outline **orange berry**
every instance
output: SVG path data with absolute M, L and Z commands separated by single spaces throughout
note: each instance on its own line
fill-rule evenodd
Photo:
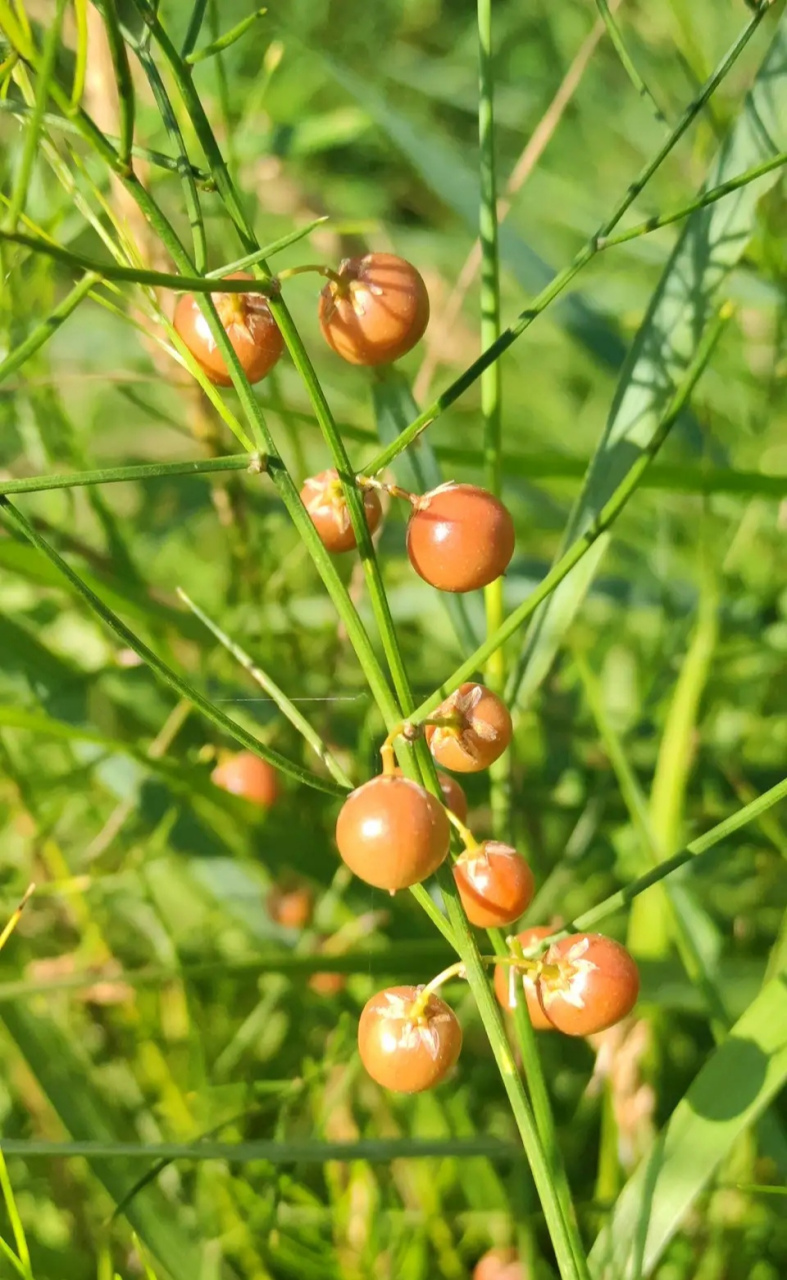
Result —
M 626 948 L 614 940 L 600 934 L 580 934 L 567 937 L 553 944 L 543 957 L 544 964 L 557 967 L 560 972 L 556 978 L 543 973 L 538 982 L 538 997 L 546 1017 L 555 1028 L 570 1036 L 586 1036 L 606 1029 L 618 1022 L 630 1012 L 636 1002 L 639 991 L 639 975 L 636 963 Z
M 342 974 L 329 972 L 316 972 L 309 978 L 308 987 L 317 994 L 327 998 L 340 994 L 346 986 L 346 976 Z
M 462 1031 L 454 1011 L 438 996 L 431 993 L 422 1014 L 414 1016 L 412 1010 L 421 988 L 413 986 L 400 986 L 387 989 L 374 995 L 365 1005 L 359 1022 L 358 1035 L 359 1052 L 365 1069 L 376 1082 L 386 1088 L 400 1093 L 416 1093 L 430 1088 L 441 1082 L 458 1059 L 462 1042 Z
M 447 856 L 450 838 L 450 825 L 444 809 L 438 800 L 417 783 L 397 775 L 380 775 L 358 788 L 349 795 L 339 814 L 336 830 L 336 840 L 342 859 L 359 878 L 377 887 L 391 891 L 408 887 L 425 879 L 434 872 Z
M 465 592 L 486 586 L 505 571 L 513 555 L 515 540 L 513 521 L 506 507 L 491 493 L 474 485 L 449 483 L 441 486 L 417 500 L 407 525 L 407 549 L 410 560 L 417 573 L 430 584 L 443 591 Z
M 463 789 L 456 779 L 438 769 L 438 778 L 443 798 L 443 804 L 449 809 L 464 823 L 467 817 L 468 809 L 468 803 L 466 795 Z M 402 771 L 397 765 L 394 771 L 396 776 L 402 776 Z
M 511 924 L 520 917 L 532 900 L 535 886 L 532 872 L 526 861 L 511 846 L 489 839 L 477 847 L 465 851 L 454 864 L 453 874 L 465 912 L 470 923 L 482 928 L 491 928 Z
M 215 785 L 233 794 L 241 796 L 251 802 L 267 808 L 274 804 L 279 795 L 279 787 L 277 771 L 266 761 L 249 751 L 243 751 L 233 755 L 229 755 L 212 771 L 211 778 Z
M 335 352 L 349 363 L 370 366 L 393 363 L 411 349 L 422 337 L 429 320 L 429 299 L 425 284 L 418 271 L 406 260 L 388 253 L 371 253 L 364 256 L 343 260 L 339 270 L 340 281 L 329 281 L 322 290 L 319 303 L 319 322 L 325 339 Z
M 282 927 L 301 930 L 307 926 L 311 919 L 313 907 L 313 895 L 311 890 L 306 884 L 293 884 L 289 886 L 281 885 L 274 886 L 268 894 L 266 902 L 267 910 L 271 919 Z
M 330 469 L 308 478 L 303 485 L 300 495 L 324 546 L 329 552 L 338 553 L 354 549 L 357 545 L 348 507 L 336 469 Z M 363 492 L 363 504 L 370 533 L 374 532 L 380 522 L 382 511 L 379 495 L 374 489 L 366 488 Z
M 536 983 L 529 975 L 516 970 L 512 965 L 496 965 L 494 975 L 494 986 L 497 999 L 504 1009 L 510 1012 L 514 1010 L 520 997 L 520 992 L 524 993 L 531 1022 L 535 1030 L 550 1030 L 554 1029 L 541 1006 Z M 515 935 L 518 941 L 525 950 L 555 931 L 552 926 L 533 926 Z
M 267 375 L 281 356 L 284 345 L 281 333 L 270 311 L 267 299 L 260 292 L 238 293 L 217 292 L 211 295 L 223 326 L 249 381 L 255 384 Z M 231 386 L 232 382 L 227 366 L 194 295 L 182 294 L 177 303 L 173 323 L 178 334 L 212 383 L 221 386 Z M 231 273 L 228 279 L 254 279 L 248 272 Z
M 434 719 L 454 717 L 458 722 L 454 725 L 425 725 L 425 735 L 434 759 L 444 767 L 459 772 L 476 772 L 489 767 L 509 745 L 513 732 L 510 714 L 500 698 L 482 685 L 474 682 L 467 682 L 446 699 L 434 713 Z

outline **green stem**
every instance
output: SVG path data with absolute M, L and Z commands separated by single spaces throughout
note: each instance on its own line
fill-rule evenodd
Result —
M 29 185 L 38 150 L 38 142 L 55 66 L 55 62 L 60 42 L 60 35 L 66 0 L 57 0 L 55 12 L 45 40 L 38 76 L 38 82 L 32 117 L 26 136 L 20 164 L 14 184 L 4 224 L 5 229 L 11 231 L 15 229 L 25 204 Z
M 650 104 L 658 121 L 666 124 L 665 118 L 654 97 L 638 71 L 626 47 L 616 20 L 609 7 L 607 0 L 596 0 L 597 7 L 604 23 L 611 41 L 627 74 L 638 94 Z
M 0 501 L 0 509 L 9 523 L 43 554 L 110 630 L 146 663 L 157 678 L 193 704 L 205 717 L 248 749 L 297 781 L 330 795 L 344 795 L 344 788 L 305 769 L 263 744 L 222 712 L 185 680 L 173 671 L 118 618 L 82 580 L 24 516 L 4 496 Z
M 18 244 L 62 262 L 78 270 L 88 271 L 103 279 L 153 287 L 207 294 L 219 292 L 243 293 L 256 292 L 268 296 L 276 289 L 275 283 L 258 281 L 253 284 L 247 280 L 222 280 L 218 290 L 216 277 L 207 277 L 194 274 L 194 264 L 190 262 L 183 274 L 165 273 L 142 268 L 126 267 L 111 263 L 101 263 L 39 238 L 20 233 L 0 232 L 0 240 Z
M 15 372 L 54 335 L 62 324 L 72 313 L 99 280 L 94 273 L 88 272 L 71 290 L 57 307 L 28 336 L 20 345 L 13 349 L 0 364 L 0 385 L 4 382 L 8 376 Z
M 179 159 L 164 153 L 135 145 L 131 149 L 131 155 L 144 161 L 153 166 L 174 172 L 179 172 Z M 52 113 L 43 113 L 42 122 L 50 129 L 54 129 L 60 132 L 80 137 L 85 136 L 78 123 L 68 118 Z M 15 99 L 0 100 L 0 112 L 8 112 L 20 118 L 32 116 L 34 108 Z M 201 185 L 212 184 L 209 172 L 192 165 L 192 171 L 195 178 Z M 112 146 L 120 146 L 120 139 L 110 135 L 104 135 Z
M 207 0 L 194 0 L 193 6 L 180 56 L 187 62 L 191 53 L 194 48 L 199 37 L 207 6 Z
M 662 862 L 657 867 L 634 880 L 573 920 L 569 927 L 544 940 L 544 948 L 556 940 L 572 933 L 588 931 L 604 919 L 629 905 L 638 896 L 676 870 L 690 862 L 695 861 L 731 835 L 758 818 L 774 805 L 787 798 L 787 778 L 764 793 L 757 799 L 688 844 L 684 849 Z
M 104 0 L 100 7 L 103 18 L 116 79 L 120 112 L 120 136 L 118 152 L 119 162 L 124 169 L 129 169 L 133 144 L 135 120 L 135 96 L 134 85 L 126 47 L 121 30 L 116 0 Z M 136 52 L 140 57 L 140 51 L 137 47 Z
M 350 790 L 354 785 L 320 736 L 269 675 L 260 668 L 247 653 L 222 630 L 182 589 L 178 587 L 177 592 L 179 597 L 267 694 L 312 749 L 338 784 L 345 789 Z
M 194 475 L 215 472 L 250 470 L 260 472 L 265 469 L 264 460 L 254 455 L 243 454 L 209 459 L 168 463 L 151 463 L 45 476 L 30 477 L 16 480 L 0 480 L 0 495 L 9 495 L 121 482 L 180 475 Z
M 422 703 L 409 717 L 415 723 L 420 723 L 449 695 L 481 668 L 494 650 L 506 642 L 550 595 L 595 542 L 615 521 L 627 504 L 652 460 L 657 454 L 690 396 L 712 353 L 724 325 L 731 314 L 731 309 L 725 305 L 717 317 L 709 326 L 682 381 L 664 412 L 657 430 L 598 515 L 590 528 L 575 541 L 526 600 L 510 614 L 502 626 L 479 647 L 448 679 L 436 692 Z
M 201 49 L 195 52 L 184 53 L 184 61 L 191 66 L 210 58 L 227 49 L 238 40 L 267 13 L 267 8 L 261 8 L 239 22 L 227 32 Z
M 516 321 L 494 342 L 384 450 L 374 460 L 363 467 L 365 473 L 380 473 L 404 449 L 466 391 L 481 376 L 482 372 L 499 358 L 567 286 L 599 251 L 599 242 L 607 239 L 618 223 L 703 108 L 743 51 L 765 15 L 768 5 L 763 5 L 756 12 L 697 96 L 687 108 L 661 147 L 631 184 L 611 215 L 579 251 L 571 263 L 552 280 L 520 314 Z

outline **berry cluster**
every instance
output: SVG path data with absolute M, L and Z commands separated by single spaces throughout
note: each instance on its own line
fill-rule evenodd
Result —
M 465 825 L 468 800 L 457 780 L 440 773 L 441 800 L 402 773 L 394 761 L 393 740 L 400 732 L 410 739 L 422 732 L 435 762 L 455 772 L 470 773 L 488 768 L 510 744 L 513 727 L 508 709 L 495 693 L 476 682 L 463 683 L 423 724 L 398 726 L 383 744 L 383 773 L 349 793 L 337 819 L 336 842 L 347 868 L 367 883 L 392 893 L 418 884 L 436 872 L 449 855 L 452 824 L 465 845 L 452 867 L 455 884 L 468 921 L 479 928 L 502 927 L 517 922 L 534 897 L 531 868 L 515 849 L 497 840 L 477 841 Z M 622 945 L 596 934 L 569 935 L 543 947 L 551 928 L 540 925 L 509 939 L 510 955 L 496 963 L 494 983 L 499 1002 L 510 1012 L 524 999 L 533 1026 L 583 1037 L 613 1025 L 634 1007 L 639 985 L 636 964 Z M 405 541 L 412 566 L 423 579 L 444 592 L 466 592 L 486 586 L 504 573 L 513 555 L 515 536 L 510 513 L 492 493 L 471 484 L 447 483 L 420 497 L 372 478 L 359 477 L 365 520 L 372 534 L 382 518 L 381 489 L 412 504 Z M 413 265 L 391 254 L 375 253 L 343 261 L 338 272 L 313 267 L 329 277 L 319 299 L 319 324 L 329 347 L 351 364 L 374 366 L 395 362 L 421 339 L 429 319 L 429 299 L 423 280 Z M 426 985 L 391 987 L 373 996 L 362 1011 L 358 1032 L 360 1057 L 372 1078 L 391 1090 L 413 1094 L 438 1084 L 457 1062 L 463 1037 L 456 1015 L 436 992 L 442 983 L 465 972 L 456 964 Z M 264 295 L 250 292 L 214 294 L 217 315 L 250 382 L 264 378 L 282 354 L 283 340 Z M 334 469 L 307 478 L 300 496 L 327 551 L 350 552 L 357 544 L 341 480 Z M 211 381 L 219 385 L 231 384 L 226 364 L 193 295 L 183 295 L 175 312 L 174 328 Z M 244 752 L 223 761 L 213 773 L 214 782 L 261 805 L 271 805 L 277 794 L 275 771 L 254 755 Z M 311 914 L 311 899 L 301 891 L 279 890 L 268 901 L 272 917 L 287 927 L 302 927 Z M 501 1263 L 501 1277 L 516 1274 Z
M 410 501 L 412 509 L 407 529 L 407 551 L 414 569 L 427 582 L 445 592 L 467 592 L 487 585 L 504 572 L 513 555 L 515 535 L 510 513 L 492 493 L 471 484 L 445 484 L 419 497 L 368 478 L 362 481 L 364 511 L 370 532 L 376 530 L 382 515 L 379 488 Z M 413 265 L 390 253 L 373 253 L 343 261 L 338 272 L 316 267 L 329 277 L 319 300 L 319 325 L 329 346 L 349 363 L 370 366 L 391 363 L 409 351 L 422 337 L 429 319 L 429 299 L 423 279 Z M 250 383 L 266 377 L 283 352 L 283 339 L 263 293 L 215 293 L 213 297 L 220 321 Z M 327 470 L 306 479 L 300 495 L 325 547 L 334 554 L 354 550 L 356 541 L 341 483 L 335 470 Z M 232 385 L 227 366 L 194 294 L 181 296 L 173 320 L 176 331 L 208 378 L 217 385 Z M 238 272 L 228 279 L 253 279 L 246 273 Z

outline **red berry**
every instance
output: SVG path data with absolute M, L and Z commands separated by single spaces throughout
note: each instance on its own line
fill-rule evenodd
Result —
M 519 1261 L 515 1249 L 495 1249 L 484 1255 L 477 1264 L 473 1272 L 473 1280 L 526 1280 L 524 1265 Z
M 215 785 L 233 794 L 241 796 L 251 802 L 264 807 L 274 804 L 279 794 L 278 776 L 276 770 L 266 761 L 249 751 L 243 751 L 226 757 L 212 772 L 211 778 Z
M 283 349 L 283 338 L 272 315 L 266 298 L 258 292 L 240 293 L 217 292 L 211 295 L 223 326 L 249 381 L 255 384 L 267 375 L 281 356 Z M 225 360 L 218 348 L 205 318 L 193 294 L 184 294 L 179 298 L 174 315 L 173 327 L 212 383 L 221 386 L 231 386 L 232 382 Z M 249 273 L 237 272 L 230 275 L 228 279 L 254 279 Z
M 462 1031 L 456 1016 L 450 1007 L 436 995 L 430 994 L 423 1012 L 415 1017 L 412 1010 L 422 988 L 411 986 L 400 986 L 387 989 L 374 995 L 366 1004 L 360 1018 L 358 1033 L 359 1052 L 364 1066 L 371 1077 L 380 1085 L 396 1092 L 415 1093 L 428 1089 L 441 1082 L 458 1059 L 462 1042 Z
M 325 339 L 337 354 L 352 364 L 373 366 L 392 363 L 409 351 L 422 337 L 429 320 L 429 297 L 424 282 L 418 271 L 406 260 L 388 253 L 371 253 L 364 256 L 343 260 L 339 270 L 340 281 L 331 281 L 323 288 L 319 303 L 319 321 Z
M 454 725 L 426 725 L 425 734 L 432 754 L 436 761 L 446 768 L 459 772 L 477 772 L 490 766 L 509 745 L 512 735 L 512 724 L 509 712 L 499 697 L 478 683 L 470 682 L 461 685 L 434 713 L 434 719 L 454 717 L 458 722 Z
M 293 884 L 288 886 L 283 885 L 275 886 L 269 892 L 266 903 L 268 913 L 271 919 L 283 927 L 302 930 L 310 923 L 313 906 L 313 895 L 310 888 L 304 884 Z
M 524 993 L 531 1022 L 535 1030 L 550 1030 L 554 1029 L 541 1006 L 535 981 L 528 975 L 508 965 L 499 965 L 495 967 L 494 986 L 498 1000 L 504 1009 L 512 1013 L 520 998 L 520 993 Z M 534 926 L 521 932 L 516 935 L 518 941 L 525 950 L 555 931 L 552 926 Z
M 450 837 L 450 826 L 445 810 L 438 800 L 417 783 L 400 776 L 382 774 L 350 793 L 339 815 L 336 830 L 336 840 L 342 859 L 359 878 L 377 887 L 391 891 L 408 887 L 425 879 L 443 862 L 448 852 Z
M 618 1022 L 630 1012 L 637 1000 L 639 989 L 639 975 L 635 961 L 626 948 L 614 940 L 599 934 L 578 934 L 563 939 L 550 946 L 543 958 L 544 965 L 557 967 L 559 975 L 554 977 L 545 972 L 538 981 L 539 999 L 545 1015 L 554 1027 L 570 1036 L 585 1036 L 602 1031 Z
M 336 470 L 331 468 L 305 480 L 300 496 L 324 545 L 329 552 L 337 553 L 352 550 L 357 544 L 344 494 Z M 363 504 L 370 533 L 376 529 L 381 519 L 382 509 L 378 493 L 373 489 L 368 488 L 363 490 Z
M 467 817 L 468 809 L 468 803 L 466 795 L 463 789 L 456 779 L 441 771 L 437 771 L 440 786 L 443 798 L 443 804 L 449 809 L 464 823 Z M 402 776 L 402 770 L 397 766 L 394 771 L 397 776 Z
M 491 839 L 462 854 L 454 865 L 453 872 L 459 895 L 470 923 L 482 928 L 491 928 L 511 924 L 520 917 L 532 900 L 535 886 L 532 872 L 526 861 L 510 846 Z
M 452 483 L 441 486 L 417 500 L 407 526 L 407 549 L 410 560 L 417 573 L 430 584 L 443 591 L 466 592 L 485 586 L 500 576 L 508 566 L 514 551 L 515 537 L 513 522 L 505 506 L 491 493 L 474 485 Z

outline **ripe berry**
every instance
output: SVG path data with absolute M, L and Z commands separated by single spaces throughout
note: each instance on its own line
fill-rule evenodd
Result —
M 371 253 L 364 256 L 343 260 L 339 270 L 339 281 L 332 280 L 323 288 L 319 303 L 319 321 L 325 339 L 337 354 L 352 364 L 371 366 L 393 363 L 407 352 L 420 340 L 428 324 L 430 309 L 426 286 L 418 271 L 406 260 L 388 253 Z
M 412 986 L 400 986 L 387 989 L 374 995 L 366 1004 L 360 1018 L 358 1033 L 359 1052 L 364 1066 L 371 1077 L 384 1088 L 403 1093 L 416 1093 L 430 1088 L 441 1082 L 458 1059 L 462 1042 L 462 1031 L 455 1014 L 445 1002 L 431 993 L 422 1014 L 413 1015 L 413 1006 L 422 989 Z
M 496 1249 L 490 1251 L 479 1260 L 473 1272 L 473 1280 L 526 1280 L 524 1264 L 519 1261 L 515 1249 Z
M 327 971 L 325 972 L 316 972 L 309 978 L 308 987 L 317 994 L 327 998 L 333 997 L 341 993 L 347 984 L 345 975 Z
M 274 804 L 279 794 L 278 776 L 276 770 L 266 761 L 249 751 L 243 751 L 226 757 L 212 772 L 211 778 L 215 785 L 233 794 L 241 796 L 251 802 L 264 807 Z
M 262 294 L 253 292 L 247 294 L 218 292 L 211 295 L 223 326 L 249 381 L 254 384 L 266 376 L 281 356 L 283 349 L 283 337 L 270 311 L 267 300 Z M 221 386 L 231 386 L 232 382 L 227 366 L 194 295 L 182 294 L 176 306 L 173 323 L 178 334 L 212 383 Z M 249 273 L 237 272 L 230 275 L 228 279 L 254 279 Z
M 454 864 L 453 874 L 465 912 L 470 923 L 482 928 L 492 928 L 512 923 L 520 917 L 532 900 L 535 886 L 532 872 L 526 861 L 511 846 L 489 839 L 476 847 L 465 851 Z
M 284 884 L 275 886 L 270 890 L 266 902 L 268 914 L 273 921 L 283 927 L 302 930 L 310 923 L 313 906 L 313 895 L 311 889 L 305 884 L 294 883 L 289 885 Z
M 468 811 L 468 802 L 465 792 L 457 780 L 442 771 L 438 771 L 438 778 L 443 798 L 443 804 L 454 813 L 463 824 L 466 820 Z M 394 771 L 396 776 L 401 776 L 401 769 L 397 766 Z
M 324 545 L 329 552 L 338 553 L 354 549 L 357 544 L 344 494 L 336 470 L 331 468 L 305 480 L 300 496 Z M 382 509 L 378 494 L 374 489 L 368 488 L 363 490 L 363 502 L 367 524 L 371 534 L 376 529 L 381 519 Z
M 579 934 L 562 939 L 551 946 L 542 959 L 545 965 L 558 967 L 559 976 L 553 977 L 545 973 L 538 982 L 539 999 L 546 1017 L 554 1027 L 570 1036 L 585 1036 L 602 1031 L 618 1022 L 630 1012 L 636 1002 L 639 990 L 639 975 L 635 961 L 625 947 L 614 940 L 599 934 Z
M 450 837 L 450 825 L 444 809 L 438 800 L 418 784 L 404 777 L 384 774 L 373 779 L 352 792 L 339 813 L 336 829 L 336 840 L 342 859 L 359 878 L 377 887 L 391 891 L 408 887 L 425 879 L 443 862 L 448 852 Z
M 536 984 L 530 975 L 523 973 L 508 965 L 497 965 L 494 974 L 494 986 L 496 995 L 503 1008 L 510 1012 L 514 1010 L 520 998 L 520 993 L 524 993 L 531 1022 L 535 1030 L 554 1030 L 541 1005 Z M 555 931 L 551 926 L 534 926 L 521 932 L 516 935 L 518 941 L 525 950 Z
M 458 722 L 454 725 L 426 725 L 425 734 L 432 754 L 436 761 L 446 768 L 459 772 L 476 772 L 489 767 L 509 745 L 512 734 L 512 724 L 509 712 L 499 697 L 478 683 L 470 682 L 461 685 L 434 713 L 434 719 L 454 717 Z
M 422 578 L 438 589 L 451 592 L 467 592 L 487 585 L 500 576 L 508 566 L 514 551 L 515 537 L 513 522 L 505 506 L 491 493 L 474 485 L 449 483 L 441 486 L 417 500 L 407 525 L 407 551 L 413 567 Z

